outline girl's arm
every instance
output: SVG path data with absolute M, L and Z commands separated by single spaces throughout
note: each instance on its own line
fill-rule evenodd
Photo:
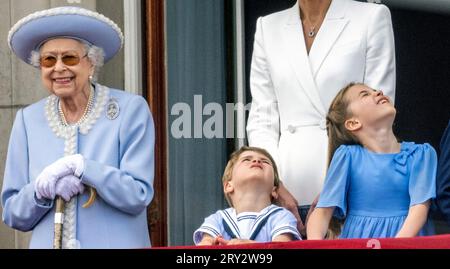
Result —
M 417 235 L 423 226 L 426 222 L 430 205 L 430 200 L 426 201 L 426 202 L 419 204 L 410 207 L 408 215 L 402 227 L 396 236 L 396 238 L 413 237 Z
M 308 240 L 320 240 L 324 239 L 325 235 L 326 235 L 331 218 L 332 218 L 335 207 L 325 207 L 323 208 L 316 208 L 311 214 L 307 223 L 307 236 Z

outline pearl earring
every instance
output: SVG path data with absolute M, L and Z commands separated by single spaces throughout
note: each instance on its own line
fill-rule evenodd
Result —
M 89 77 L 89 81 L 92 82 L 93 80 L 93 76 L 91 74 Z

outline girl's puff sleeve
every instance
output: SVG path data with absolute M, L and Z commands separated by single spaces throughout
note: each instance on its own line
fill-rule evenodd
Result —
M 410 199 L 410 207 L 427 201 L 436 197 L 436 184 L 437 162 L 437 156 L 436 152 L 432 146 L 427 143 L 419 146 L 412 156 L 413 160 L 411 164 L 409 187 Z
M 322 192 L 321 192 L 317 208 L 336 207 L 335 216 L 341 218 L 345 217 L 347 209 L 347 193 L 349 185 L 349 174 L 351 159 L 350 150 L 350 146 L 341 145 L 335 152 L 328 170 Z

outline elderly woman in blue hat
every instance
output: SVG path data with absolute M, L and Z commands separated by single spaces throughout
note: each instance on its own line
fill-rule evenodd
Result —
M 11 28 L 8 38 L 9 47 L 22 60 L 40 69 L 42 83 L 50 93 L 49 97 L 18 111 L 12 130 L 7 157 L 1 200 L 3 207 L 3 221 L 12 228 L 22 231 L 33 231 L 30 248 L 53 248 L 55 223 L 62 224 L 62 248 L 142 248 L 151 246 L 147 225 L 146 208 L 153 198 L 154 154 L 154 125 L 147 103 L 143 98 L 94 83 L 96 74 L 103 63 L 109 60 L 121 49 L 123 42 L 122 32 L 116 24 L 101 14 L 81 8 L 61 7 L 34 13 L 24 18 Z M 57 198 L 65 200 L 64 215 L 54 210 Z

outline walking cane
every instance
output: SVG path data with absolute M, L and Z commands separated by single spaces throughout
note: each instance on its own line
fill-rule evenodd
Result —
M 54 237 L 53 248 L 56 249 L 62 249 L 63 229 L 64 218 L 65 202 L 59 195 L 56 200 L 56 209 L 54 222 L 55 226 L 54 231 Z M 90 194 L 89 200 L 81 207 L 85 208 L 89 208 L 94 202 L 97 194 L 95 189 L 91 187 L 89 188 Z
M 56 249 L 62 249 L 63 230 L 64 216 L 65 202 L 62 198 L 58 196 L 56 200 L 56 209 L 54 223 L 55 224 L 54 237 L 53 248 Z

